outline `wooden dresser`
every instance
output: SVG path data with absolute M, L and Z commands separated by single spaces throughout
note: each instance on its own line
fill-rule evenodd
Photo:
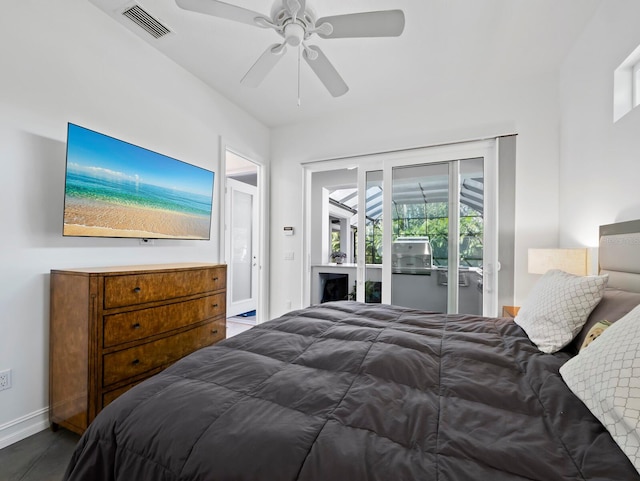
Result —
M 60 426 L 82 434 L 101 409 L 130 388 L 188 354 L 225 338 L 226 330 L 226 266 L 217 264 L 164 264 L 158 265 L 52 270 L 50 281 L 50 419 L 52 430 Z

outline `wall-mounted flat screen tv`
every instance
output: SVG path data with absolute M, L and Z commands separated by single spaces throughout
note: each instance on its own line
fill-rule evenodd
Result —
M 68 123 L 63 236 L 191 239 L 210 240 L 214 179 L 214 172 L 181 161 L 76 125 Z

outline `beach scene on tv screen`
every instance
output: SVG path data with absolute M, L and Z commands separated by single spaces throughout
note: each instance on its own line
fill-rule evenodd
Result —
M 209 239 L 211 218 L 214 173 L 209 171 L 69 123 L 63 235 L 70 236 L 159 238 L 190 239 Z

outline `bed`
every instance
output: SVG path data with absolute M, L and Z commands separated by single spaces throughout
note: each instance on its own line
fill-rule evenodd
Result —
M 571 279 L 590 300 L 577 327 L 571 327 L 571 339 L 552 352 L 544 352 L 530 339 L 541 336 L 529 323 L 546 301 L 522 307 L 520 320 L 462 315 L 446 315 L 393 306 L 334 301 L 295 311 L 190 355 L 124 394 L 101 412 L 79 441 L 64 478 L 69 481 L 162 480 L 358 481 L 362 480 L 621 481 L 640 480 L 634 442 L 638 437 L 634 379 L 640 378 L 640 363 L 629 354 L 638 343 L 628 339 L 640 323 L 640 285 L 639 222 L 601 227 L 600 276 L 592 276 L 598 283 L 586 295 L 582 279 Z M 631 404 L 607 410 L 609 401 L 617 405 L 625 393 L 597 388 L 626 371 L 631 372 L 626 394 Z M 605 319 L 614 323 L 577 354 L 597 323 Z M 612 372 L 618 361 L 609 359 L 612 344 L 627 347 L 621 368 Z M 551 291 L 557 291 L 558 278 L 551 276 Z

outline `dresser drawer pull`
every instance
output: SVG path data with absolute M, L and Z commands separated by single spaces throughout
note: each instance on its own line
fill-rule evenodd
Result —
M 213 280 L 213 281 L 217 281 L 220 279 L 218 277 L 214 277 Z
M 215 329 L 211 331 L 211 334 L 215 334 L 214 335 L 218 333 L 218 329 Z
M 217 303 L 215 304 L 212 305 L 213 308 L 217 308 L 219 306 Z
M 140 363 L 139 358 L 138 360 L 137 358 L 133 360 L 131 364 L 135 366 L 139 364 Z
M 141 292 L 141 288 L 137 286 L 137 288 L 136 286 L 133 290 L 134 293 L 139 293 Z
M 141 327 L 140 323 L 136 323 L 132 325 L 132 328 L 135 329 L 139 329 Z

